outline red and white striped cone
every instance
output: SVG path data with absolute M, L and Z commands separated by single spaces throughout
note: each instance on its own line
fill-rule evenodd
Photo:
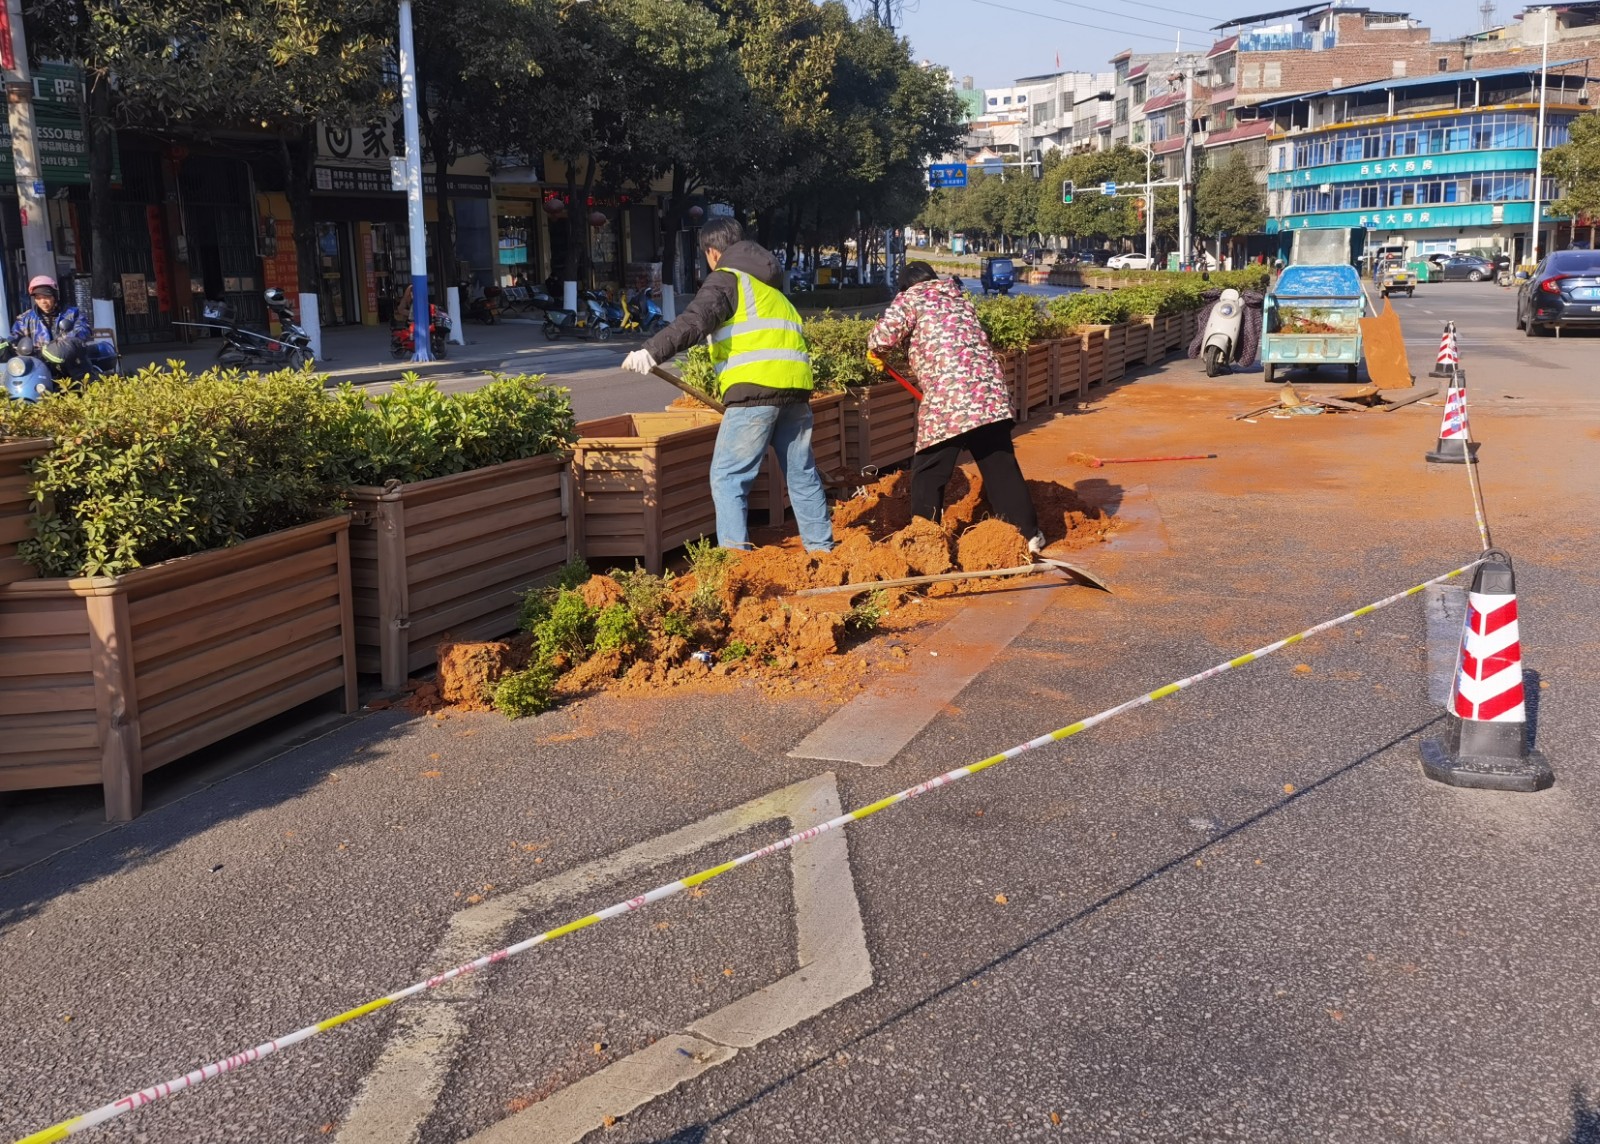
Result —
M 1534 792 L 1553 785 L 1553 773 L 1545 756 L 1527 746 L 1527 722 L 1514 573 L 1509 555 L 1498 549 L 1487 550 L 1473 577 L 1445 733 L 1440 739 L 1421 741 L 1423 773 L 1433 780 L 1456 786 L 1515 792 Z
M 1465 373 L 1455 373 L 1446 393 L 1446 400 L 1437 442 L 1435 449 L 1425 454 L 1425 459 L 1429 462 L 1459 464 L 1477 462 L 1477 443 L 1469 441 L 1465 379 Z
M 1459 348 L 1454 322 L 1446 322 L 1437 356 L 1436 364 L 1429 376 L 1439 378 L 1453 377 L 1460 369 Z

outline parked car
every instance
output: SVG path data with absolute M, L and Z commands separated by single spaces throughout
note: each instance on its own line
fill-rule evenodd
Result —
M 1600 251 L 1562 251 L 1550 254 L 1538 265 L 1531 277 L 1521 282 L 1517 299 L 1516 326 L 1531 337 L 1556 327 L 1575 326 L 1600 326 Z
M 1113 256 L 1106 261 L 1105 265 L 1110 269 L 1147 270 L 1152 268 L 1154 260 L 1142 254 L 1128 253 Z
M 1434 262 L 1434 270 L 1430 276 L 1444 281 L 1457 280 L 1465 280 L 1473 282 L 1493 280 L 1496 272 L 1495 264 L 1491 260 L 1472 255 L 1456 254 Z
M 1008 293 L 1015 283 L 1015 269 L 1012 260 L 1008 258 L 984 258 L 980 265 L 980 283 L 982 291 L 986 295 L 992 292 L 1003 294 Z

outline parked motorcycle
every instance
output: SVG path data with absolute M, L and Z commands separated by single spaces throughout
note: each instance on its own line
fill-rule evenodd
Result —
M 1202 359 L 1208 377 L 1217 377 L 1232 365 L 1248 366 L 1254 363 L 1260 353 L 1262 294 L 1254 291 L 1241 292 L 1232 288 L 1219 291 L 1213 288 L 1204 294 L 1209 306 L 1203 313 L 1203 324 L 1188 348 L 1188 357 Z
M 607 324 L 618 330 L 629 333 L 640 331 L 641 327 L 626 295 L 619 292 L 614 298 L 609 291 L 598 296 L 601 302 L 603 316 Z
M 6 394 L 10 399 L 34 402 L 47 394 L 59 392 L 70 378 L 64 365 L 50 360 L 48 347 L 36 347 L 28 337 L 14 343 L 8 338 L 0 337 L 0 366 L 3 370 L 3 382 Z M 118 372 L 119 358 L 114 343 L 104 339 L 96 339 L 86 343 L 83 375 L 86 380 L 95 380 Z
M 442 359 L 447 356 L 448 336 L 453 326 L 448 314 L 437 306 L 430 303 L 429 308 L 430 322 L 429 339 L 431 352 L 436 359 Z M 415 354 L 414 321 L 409 320 L 392 328 L 391 351 L 396 358 L 405 358 Z
M 552 342 L 565 334 L 580 337 L 590 337 L 598 341 L 606 341 L 611 337 L 612 327 L 605 319 L 601 297 L 593 292 L 584 291 L 579 294 L 577 311 L 556 307 L 547 310 L 543 331 L 545 337 Z
M 240 327 L 230 304 L 223 300 L 206 300 L 202 308 L 203 323 L 193 323 L 205 328 L 221 330 L 224 339 L 217 356 L 218 365 L 235 368 L 300 369 L 314 361 L 310 336 L 295 320 L 285 294 L 281 289 L 271 288 L 263 292 L 267 307 L 282 327 L 282 337 L 275 338 L 267 334 Z
M 653 334 L 663 328 L 668 324 L 660 305 L 656 300 L 655 292 L 648 288 L 642 287 L 632 295 L 631 304 L 634 315 L 642 331 L 647 335 Z
M 471 294 L 472 289 L 469 284 L 463 283 L 461 288 L 470 294 L 465 318 L 485 324 L 495 324 L 499 317 L 498 304 L 501 289 L 497 286 L 488 286 L 475 295 Z

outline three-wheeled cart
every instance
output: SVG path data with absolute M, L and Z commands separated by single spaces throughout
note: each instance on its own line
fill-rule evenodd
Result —
M 1264 381 L 1273 382 L 1281 371 L 1293 368 L 1315 369 L 1324 365 L 1345 365 L 1349 381 L 1355 382 L 1362 357 L 1361 319 L 1366 301 L 1358 271 L 1350 265 L 1292 265 L 1285 268 L 1264 301 L 1260 356 L 1264 366 Z

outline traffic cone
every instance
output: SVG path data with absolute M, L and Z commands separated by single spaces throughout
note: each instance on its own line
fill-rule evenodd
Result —
M 1436 364 L 1429 376 L 1437 378 L 1446 378 L 1454 376 L 1460 369 L 1459 349 L 1454 322 L 1446 322 L 1437 356 Z
M 1425 459 L 1430 462 L 1459 464 L 1466 463 L 1477 463 L 1477 443 L 1468 441 L 1468 420 L 1466 402 L 1465 374 L 1458 372 L 1452 376 L 1452 380 L 1447 389 L 1445 406 L 1435 450 L 1425 454 Z
M 1534 792 L 1553 785 L 1553 773 L 1544 755 L 1529 748 L 1526 735 L 1526 714 L 1514 576 L 1510 557 L 1500 549 L 1489 549 L 1474 574 L 1443 738 L 1420 742 L 1423 771 L 1432 780 L 1455 786 L 1515 792 Z

